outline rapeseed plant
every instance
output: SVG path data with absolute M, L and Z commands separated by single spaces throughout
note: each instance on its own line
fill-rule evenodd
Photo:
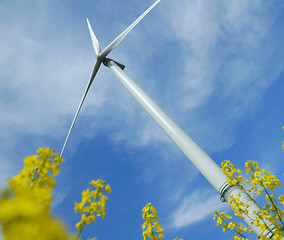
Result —
M 142 216 L 143 220 L 145 220 L 143 224 L 142 223 L 143 234 L 142 232 L 143 240 L 148 240 L 153 239 L 151 240 L 156 240 L 164 238 L 163 232 L 164 230 L 158 221 L 159 219 L 157 215 L 157 211 L 153 205 L 150 204 L 152 203 L 147 203 L 143 209 L 142 210 Z M 177 237 L 176 238 L 172 240 L 184 240 Z
M 52 150 L 48 148 L 39 148 L 36 155 L 27 157 L 24 161 L 25 165 L 22 171 L 16 176 L 10 179 L 8 188 L 4 190 L 0 198 L 0 221 L 3 227 L 2 228 L 5 239 L 10 240 L 20 239 L 24 240 L 29 239 L 29 240 L 38 239 L 48 240 L 52 239 L 57 240 L 61 240 L 70 239 L 71 235 L 60 221 L 56 220 L 49 211 L 52 198 L 52 191 L 55 185 L 54 177 L 59 173 L 59 164 L 63 162 L 62 158 Z
M 152 239 L 154 240 L 161 239 L 164 237 L 163 232 L 164 230 L 158 221 L 159 219 L 157 215 L 157 211 L 154 206 L 151 205 L 151 203 L 147 203 L 143 209 L 142 210 L 142 216 L 143 220 L 145 220 L 142 226 L 143 231 L 142 235 L 144 240 Z
M 77 230 L 78 228 L 78 233 L 75 239 L 76 240 L 79 238 L 82 231 L 86 225 L 86 224 L 90 224 L 92 222 L 96 221 L 96 217 L 102 217 L 103 220 L 106 213 L 105 208 L 105 202 L 109 198 L 102 193 L 106 193 L 105 192 L 110 194 L 112 190 L 111 189 L 109 184 L 105 185 L 105 181 L 100 179 L 96 181 L 94 180 L 93 179 L 90 183 L 95 189 L 91 191 L 90 190 L 89 188 L 82 192 L 82 198 L 80 203 L 75 202 L 75 206 L 74 208 L 75 212 L 79 212 L 81 215 L 81 220 L 76 225 Z M 93 240 L 97 239 L 93 238 Z
M 251 220 L 254 225 L 263 231 L 267 230 L 274 234 L 273 235 L 273 239 L 282 239 L 283 234 L 282 230 L 284 226 L 283 219 L 284 211 L 281 210 L 277 203 L 275 188 L 282 186 L 280 182 L 271 172 L 267 173 L 264 169 L 260 169 L 257 161 L 248 161 L 245 163 L 246 169 L 246 175 L 248 175 L 249 179 L 244 181 L 242 185 L 252 185 L 247 191 L 242 186 L 241 189 L 250 197 L 250 201 L 254 201 L 256 203 L 255 197 L 259 195 L 265 195 L 266 200 L 268 201 L 260 211 L 254 213 L 255 218 Z M 220 225 L 224 221 L 222 225 L 224 233 L 229 228 L 235 231 L 238 235 L 234 235 L 232 239 L 249 239 L 244 236 L 243 232 L 247 232 L 251 235 L 252 230 L 241 223 L 229 222 L 223 220 L 233 218 L 218 211 L 214 215 L 214 219 L 218 218 L 216 225 Z M 240 184 L 243 177 L 240 170 L 236 169 L 229 161 L 222 162 L 222 168 L 224 173 L 228 178 L 228 182 L 233 185 Z M 239 200 L 240 194 L 234 197 L 231 195 L 228 200 L 228 201 L 235 215 L 244 220 L 243 216 L 248 214 L 249 203 L 245 204 Z M 278 199 L 281 205 L 283 203 L 284 197 L 282 194 Z M 269 239 L 262 235 L 257 238 L 260 239 Z M 273 224 L 276 228 L 272 232 L 271 227 Z M 247 193 L 253 193 L 252 197 Z
M 0 200 L 0 221 L 3 227 L 2 229 L 5 239 L 10 240 L 20 239 L 23 240 L 34 240 L 38 239 L 47 240 L 61 240 L 78 239 L 85 225 L 95 221 L 97 216 L 105 217 L 105 204 L 107 197 L 103 194 L 104 192 L 111 193 L 111 189 L 109 184 L 105 184 L 104 180 L 91 181 L 90 184 L 95 188 L 92 192 L 88 189 L 82 193 L 82 199 L 80 203 L 75 203 L 74 210 L 81 213 L 81 221 L 75 225 L 79 232 L 76 237 L 67 231 L 63 224 L 54 217 L 50 212 L 50 204 L 53 198 L 52 193 L 55 183 L 54 176 L 59 175 L 59 166 L 64 160 L 50 148 L 39 148 L 36 155 L 29 156 L 24 159 L 24 168 L 20 171 L 18 175 L 10 179 L 8 188 L 1 193 Z
M 25 240 L 34 240 L 38 239 L 47 240 L 51 239 L 56 240 L 64 240 L 79 239 L 82 231 L 86 225 L 96 221 L 97 216 L 104 218 L 106 213 L 105 208 L 106 201 L 108 198 L 105 193 L 111 194 L 110 184 L 105 184 L 104 180 L 92 180 L 90 183 L 94 189 L 90 190 L 89 188 L 82 192 L 81 202 L 75 202 L 74 211 L 81 213 L 81 219 L 76 225 L 78 232 L 76 237 L 65 228 L 62 222 L 58 221 L 50 212 L 50 204 L 53 198 L 52 193 L 55 183 L 54 177 L 59 174 L 59 169 L 60 165 L 64 160 L 50 148 L 39 148 L 36 155 L 30 156 L 24 159 L 24 168 L 20 171 L 18 175 L 9 180 L 9 187 L 3 191 L 0 197 L 0 221 L 5 239 L 10 240 L 20 239 Z M 244 177 L 241 170 L 235 168 L 233 164 L 229 161 L 222 162 L 222 170 L 227 177 L 229 185 L 239 185 L 244 192 L 250 197 L 250 201 L 257 202 L 254 198 L 261 195 L 265 197 L 267 201 L 259 212 L 254 212 L 255 218 L 251 219 L 254 225 L 260 228 L 262 231 L 267 230 L 273 233 L 273 239 L 278 240 L 282 239 L 283 235 L 284 223 L 283 219 L 284 211 L 280 209 L 279 204 L 284 205 L 284 194 L 276 198 L 275 188 L 280 187 L 281 184 L 275 175 L 260 168 L 257 161 L 247 161 L 245 164 L 246 170 L 246 174 L 249 178 L 243 181 Z M 164 230 L 158 221 L 157 210 L 148 202 L 142 211 L 142 217 L 145 221 L 142 226 L 143 231 L 142 235 L 144 240 L 155 240 L 162 239 Z M 242 222 L 238 223 L 232 220 L 232 217 L 224 212 L 216 211 L 214 217 L 217 226 L 221 226 L 225 234 L 229 228 L 237 234 L 233 236 L 233 240 L 248 240 L 245 234 L 253 234 L 252 228 L 245 226 Z M 228 201 L 235 215 L 243 219 L 243 214 L 247 215 L 249 204 L 241 202 L 238 195 L 229 197 Z M 244 185 L 250 185 L 250 189 L 246 190 L 241 186 L 242 180 Z M 256 238 L 263 240 L 267 240 L 267 237 L 261 235 Z M 272 231 L 270 225 L 276 226 Z M 173 240 L 184 240 L 177 237 Z M 284 141 L 282 146 L 284 151 Z M 247 194 L 251 193 L 253 197 Z
M 267 173 L 264 169 L 260 169 L 257 161 L 248 161 L 245 163 L 246 171 L 246 175 L 250 178 L 243 181 L 243 185 L 250 185 L 250 189 L 246 190 L 242 187 L 241 182 L 243 178 L 242 171 L 235 168 L 233 164 L 229 161 L 224 161 L 222 164 L 222 169 L 228 180 L 228 183 L 232 185 L 239 185 L 242 190 L 249 196 L 250 200 L 256 202 L 255 197 L 263 195 L 267 201 L 263 206 L 262 210 L 253 212 L 255 218 L 251 220 L 254 225 L 264 231 L 266 230 L 272 233 L 275 240 L 282 239 L 284 235 L 283 232 L 284 226 L 283 219 L 284 211 L 280 209 L 279 203 L 284 206 L 284 196 L 282 195 L 276 198 L 275 188 L 280 187 L 281 183 L 273 173 L 269 172 Z M 224 212 L 216 211 L 213 219 L 217 219 L 216 225 L 218 226 L 222 225 L 223 231 L 225 232 L 229 229 L 233 230 L 237 235 L 232 236 L 234 240 L 245 240 L 249 239 L 245 236 L 244 231 L 250 234 L 254 233 L 250 227 L 246 227 L 243 223 L 236 223 L 235 221 L 231 221 L 232 217 L 225 213 Z M 228 201 L 235 215 L 243 219 L 243 215 L 247 215 L 249 204 L 242 203 L 239 199 L 240 195 L 234 197 L 230 195 Z M 256 237 L 263 240 L 270 239 L 264 236 L 264 234 Z M 272 225 L 276 228 L 271 230 Z M 252 197 L 247 193 L 252 193 Z M 284 141 L 283 143 L 283 151 L 284 149 Z

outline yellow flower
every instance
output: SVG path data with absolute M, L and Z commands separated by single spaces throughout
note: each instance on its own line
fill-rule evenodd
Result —
M 59 170 L 59 163 L 63 162 L 63 159 L 59 157 L 59 155 L 54 153 L 54 151 L 49 148 L 39 148 L 36 155 L 30 156 L 24 159 L 25 166 L 18 175 L 10 179 L 9 183 L 10 187 L 15 194 L 17 198 L 21 198 L 27 195 L 32 196 L 31 199 L 40 205 L 48 209 L 49 209 L 52 198 L 52 191 L 55 185 L 54 176 L 58 174 Z
M 112 189 L 111 189 L 109 184 L 106 184 L 105 187 L 105 191 L 109 193 L 109 195 L 112 191 Z
M 262 189 L 258 189 L 258 193 L 259 195 L 263 195 L 263 190 Z
M 54 161 L 55 157 L 54 151 L 47 148 L 40 148 L 37 155 L 26 157 L 24 160 L 25 165 L 22 171 L 16 176 L 10 179 L 9 183 L 10 187 L 0 200 L 0 221 L 2 225 L 3 232 L 5 239 L 10 240 L 18 239 L 25 240 L 34 240 L 39 239 L 46 240 L 50 239 L 61 240 L 65 240 L 69 239 L 70 235 L 65 229 L 62 223 L 53 218 L 49 212 L 50 201 L 52 200 L 51 191 L 55 185 L 55 181 L 51 172 L 49 171 Z
M 279 198 L 278 198 L 282 205 L 284 205 L 284 195 L 280 195 Z
M 50 203 L 52 199 L 52 189 L 54 188 L 55 184 L 54 176 L 58 173 L 59 166 L 58 164 L 64 161 L 54 151 L 48 148 L 39 148 L 36 155 L 29 156 L 24 159 L 24 168 L 20 171 L 18 175 L 10 179 L 9 184 L 9 188 L 0 200 L 0 220 L 2 227 L 2 231 L 5 239 L 10 240 L 18 239 L 25 240 L 48 240 L 52 239 L 57 240 L 75 239 L 65 228 L 62 223 L 58 221 L 49 213 Z
M 244 186 L 245 185 L 249 184 L 249 180 L 245 180 L 244 182 Z
M 86 189 L 86 190 L 82 192 L 82 202 L 85 202 L 83 203 L 88 202 L 88 204 L 91 200 L 91 198 L 90 189 Z
M 110 193 L 111 189 L 109 184 L 105 185 L 105 181 L 104 181 L 100 179 L 96 181 L 94 180 L 93 179 L 90 183 L 95 189 L 95 190 L 90 191 L 90 189 L 86 189 L 86 190 L 82 192 L 82 196 L 81 201 L 80 203 L 75 202 L 74 212 L 79 212 L 81 215 L 81 221 L 76 224 L 76 227 L 79 231 L 76 237 L 77 240 L 85 226 L 85 224 L 89 224 L 96 221 L 96 216 L 104 218 L 105 214 L 106 214 L 105 207 L 106 201 L 108 197 L 104 195 L 104 192 Z
M 267 223 L 275 226 L 276 228 L 274 234 L 273 239 L 281 239 L 284 235 L 280 230 L 284 225 L 282 218 L 284 211 L 281 211 L 275 199 L 275 188 L 281 186 L 280 181 L 271 172 L 267 172 L 259 167 L 257 161 L 250 161 L 245 162 L 246 170 L 246 174 L 250 176 L 250 180 L 245 180 L 243 185 L 251 184 L 251 188 L 246 191 L 253 193 L 253 196 L 260 195 L 265 195 L 267 202 L 264 206 L 264 210 L 253 211 L 254 216 L 251 220 L 254 226 L 260 228 L 262 232 L 267 230 Z M 238 239 L 247 240 L 248 238 L 244 237 L 243 232 L 249 231 L 247 232 L 250 234 L 254 233 L 250 227 L 246 227 L 243 223 L 237 224 L 234 222 L 226 222 L 227 219 L 224 214 L 219 211 L 214 213 L 214 219 L 217 218 L 216 225 L 222 225 L 224 233 L 229 228 L 235 231 L 240 236 L 234 236 L 233 239 Z M 255 201 L 245 190 L 240 184 L 240 188 L 249 196 L 249 201 L 245 203 L 240 201 L 240 195 L 229 197 L 228 201 L 235 215 L 243 219 L 243 215 L 248 215 L 250 205 L 250 201 Z M 222 169 L 224 173 L 228 178 L 228 183 L 232 185 L 239 184 L 242 178 L 241 173 L 238 169 L 236 169 L 230 161 L 224 161 L 222 164 Z M 284 203 L 284 196 L 280 196 L 278 199 L 282 205 Z M 268 239 L 261 235 L 257 239 Z
M 223 172 L 227 177 L 227 180 L 230 185 L 237 185 L 243 178 L 242 174 L 241 176 L 242 171 L 240 170 L 235 168 L 234 166 L 230 161 L 226 160 L 221 163 Z
M 164 229 L 163 229 L 158 221 L 157 210 L 150 204 L 152 203 L 147 203 L 143 209 L 142 210 L 142 217 L 145 221 L 142 225 L 143 232 L 142 235 L 144 240 L 151 239 L 155 240 L 157 239 L 161 239 L 164 237 L 163 233 Z
M 9 198 L 1 200 L 0 203 L 0 221 L 3 222 L 10 221 L 14 219 L 21 218 L 32 218 L 39 215 L 44 214 L 42 213 L 47 212 L 28 197 L 27 198 L 17 199 L 13 199 Z
M 76 229 L 80 231 L 84 228 L 84 223 L 80 221 L 80 223 L 79 221 L 76 225 Z
M 240 224 L 237 224 L 237 223 L 233 221 L 228 224 L 228 228 L 232 229 L 232 230 Z

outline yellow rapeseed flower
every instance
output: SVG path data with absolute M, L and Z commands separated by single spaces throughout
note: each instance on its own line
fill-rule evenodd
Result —
M 253 211 L 254 216 L 251 220 L 253 225 L 260 228 L 263 231 L 270 231 L 269 226 L 272 225 L 277 228 L 273 230 L 274 232 L 273 239 L 282 239 L 284 233 L 279 230 L 284 228 L 283 218 L 284 212 L 277 206 L 276 197 L 274 189 L 282 185 L 280 182 L 271 172 L 267 172 L 259 167 L 258 162 L 249 160 L 245 163 L 246 169 L 246 174 L 250 176 L 250 180 L 245 180 L 244 185 L 250 184 L 250 189 L 246 190 L 249 192 L 253 192 L 253 196 L 260 195 L 265 195 L 266 200 L 268 201 L 264 206 L 264 210 Z M 216 225 L 222 226 L 224 233 L 229 228 L 235 231 L 240 236 L 234 236 L 233 239 L 240 239 L 244 240 L 248 239 L 243 235 L 243 231 L 252 234 L 252 229 L 247 227 L 243 223 L 237 224 L 234 222 L 228 222 L 224 214 L 217 210 L 214 215 L 214 219 L 217 219 Z M 222 166 L 223 173 L 228 177 L 228 183 L 232 185 L 239 184 L 242 178 L 241 173 L 230 161 L 223 161 Z M 235 215 L 243 219 L 243 216 L 248 214 L 249 204 L 249 200 L 246 204 L 240 201 L 240 195 L 235 196 L 230 196 L 228 201 Z M 240 185 L 241 189 L 250 197 L 250 201 L 256 201 L 247 193 L 244 188 Z M 278 199 L 282 205 L 284 203 L 284 196 L 281 195 Z M 258 239 L 267 239 L 265 236 L 258 236 Z
M 36 155 L 31 156 L 24 158 L 24 167 L 17 176 L 10 179 L 9 184 L 10 188 L 5 191 L 0 198 L 0 221 L 2 225 L 3 233 L 6 240 L 13 240 L 17 239 L 26 240 L 35 240 L 39 239 L 46 240 L 52 239 L 57 240 L 66 240 L 72 237 L 65 229 L 62 223 L 58 221 L 49 213 L 50 203 L 52 196 L 51 192 L 55 185 L 54 172 L 58 174 L 59 164 L 64 161 L 49 148 L 39 148 Z
M 230 161 L 226 160 L 227 161 L 223 161 L 221 165 L 222 165 L 222 168 L 223 172 L 227 177 L 228 184 L 232 185 L 236 185 L 241 182 L 242 178 L 243 180 L 242 171 L 240 170 L 235 168 L 233 164 Z
M 280 195 L 279 198 L 278 198 L 281 204 L 284 205 L 284 195 Z
M 152 239 L 154 240 L 161 239 L 164 237 L 163 233 L 164 229 L 163 229 L 158 221 L 159 219 L 157 215 L 157 210 L 150 204 L 152 203 L 147 203 L 143 209 L 142 210 L 142 217 L 145 221 L 142 226 L 143 231 L 142 235 L 144 240 Z
M 59 164 L 64 161 L 59 155 L 54 153 L 54 151 L 49 148 L 39 148 L 36 155 L 31 156 L 27 157 L 24 161 L 25 165 L 18 175 L 10 179 L 9 183 L 10 187 L 18 199 L 24 197 L 28 195 L 36 202 L 42 206 L 48 209 L 50 208 L 50 203 L 52 199 L 52 191 L 55 185 L 54 176 L 58 174 L 59 170 Z
M 76 225 L 77 230 L 79 231 L 76 237 L 76 239 L 78 239 L 80 235 L 86 224 L 89 224 L 96 221 L 96 217 L 100 217 L 100 215 L 103 219 L 106 213 L 105 208 L 105 204 L 108 197 L 104 195 L 105 192 L 110 193 L 112 191 L 109 184 L 105 185 L 105 181 L 100 179 L 96 181 L 94 180 L 93 179 L 90 183 L 95 189 L 91 191 L 88 189 L 82 192 L 82 196 L 81 201 L 80 203 L 75 202 L 74 212 L 79 212 L 81 215 L 81 220 Z M 92 238 L 95 239 L 97 238 Z

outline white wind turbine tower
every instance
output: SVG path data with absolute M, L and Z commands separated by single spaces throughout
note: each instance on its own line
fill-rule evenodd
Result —
M 97 39 L 88 20 L 87 22 L 91 37 L 93 46 L 97 57 L 93 69 L 91 76 L 78 108 L 76 112 L 64 143 L 60 156 L 62 156 L 67 142 L 75 122 L 92 83 L 102 63 L 108 67 L 120 81 L 123 85 L 152 118 L 164 131 L 210 183 L 221 195 L 221 201 L 226 202 L 231 195 L 235 197 L 240 193 L 240 201 L 250 205 L 248 214 L 243 216 L 246 223 L 251 226 L 255 233 L 258 235 L 262 234 L 271 239 L 276 226 L 270 225 L 268 230 L 263 231 L 251 223 L 251 219 L 255 219 L 253 211 L 258 211 L 261 209 L 253 202 L 249 201 L 249 197 L 241 190 L 239 186 L 228 185 L 227 178 L 223 173 L 220 167 L 194 142 L 150 97 L 124 72 L 124 65 L 106 57 L 116 45 L 117 46 L 128 33 L 147 15 L 161 0 L 158 0 L 153 4 L 137 19 L 116 38 L 102 51 L 101 50 Z

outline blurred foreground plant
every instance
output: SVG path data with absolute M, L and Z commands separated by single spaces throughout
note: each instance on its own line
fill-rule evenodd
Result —
M 52 191 L 55 185 L 54 177 L 59 173 L 59 164 L 63 162 L 62 158 L 52 150 L 48 148 L 39 148 L 36 155 L 27 157 L 24 161 L 25 165 L 18 175 L 10 179 L 8 188 L 3 191 L 0 198 L 0 220 L 5 238 L 8 240 L 20 239 L 24 240 L 27 239 L 31 240 L 36 239 L 48 240 L 52 239 L 57 240 L 70 239 L 71 235 L 65 228 L 61 222 L 55 219 L 49 211 L 52 198 Z
M 50 212 L 50 204 L 53 198 L 52 191 L 55 185 L 54 176 L 59 175 L 59 166 L 64 160 L 50 148 L 39 148 L 36 155 L 29 156 L 24 159 L 24 168 L 20 171 L 18 175 L 10 179 L 8 188 L 3 191 L 0 197 L 0 221 L 3 227 L 2 228 L 5 239 L 10 240 L 20 239 L 23 240 L 33 240 L 37 239 L 46 240 L 57 240 L 78 239 L 82 230 L 85 225 L 96 220 L 96 216 L 101 216 L 103 219 L 105 215 L 105 202 L 107 199 L 103 192 L 111 193 L 111 187 L 102 180 L 92 181 L 89 183 L 96 189 L 92 191 L 88 189 L 82 193 L 82 201 L 79 203 L 75 203 L 75 210 L 82 214 L 80 222 L 75 226 L 79 231 L 76 237 L 67 231 L 62 223 L 55 218 Z

